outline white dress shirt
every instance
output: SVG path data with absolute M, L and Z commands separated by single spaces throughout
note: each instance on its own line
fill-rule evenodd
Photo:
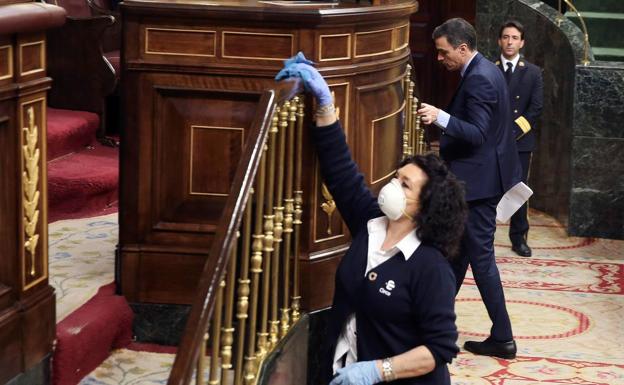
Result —
M 518 54 L 512 59 L 510 60 L 506 59 L 502 54 L 500 57 L 503 69 L 505 70 L 508 68 L 507 64 L 508 62 L 512 63 L 512 73 L 514 72 L 517 65 L 519 61 L 520 57 L 520 55 Z
M 381 249 L 387 233 L 388 218 L 384 216 L 369 220 L 367 224 L 368 236 L 368 242 L 367 265 L 364 276 L 371 270 L 383 263 L 400 251 L 402 252 L 406 261 L 409 259 L 421 243 L 416 234 L 415 229 L 409 233 L 390 249 L 385 251 Z M 351 314 L 347 319 L 338 340 L 334 354 L 333 369 L 334 373 L 343 366 L 343 358 L 345 358 L 345 366 L 357 361 L 356 328 L 356 319 L 355 314 Z

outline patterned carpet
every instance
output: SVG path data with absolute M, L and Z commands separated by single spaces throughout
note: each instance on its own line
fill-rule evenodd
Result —
M 57 221 L 49 225 L 49 268 L 50 284 L 55 288 L 57 305 L 57 324 L 69 314 L 81 306 L 94 296 L 100 287 L 113 282 L 114 278 L 114 252 L 118 239 L 117 213 L 98 217 L 81 219 Z
M 508 226 L 498 226 L 495 243 L 498 265 L 505 290 L 507 303 L 518 348 L 518 356 L 514 361 L 477 356 L 462 351 L 450 367 L 454 385 L 526 385 L 543 384 L 624 385 L 624 334 L 621 326 L 624 322 L 624 241 L 567 237 L 562 226 L 553 219 L 539 212 L 531 211 L 531 231 L 528 239 L 534 253 L 531 258 L 518 257 L 512 252 L 508 236 Z M 472 278 L 469 274 L 458 296 L 456 307 L 461 346 L 465 340 L 482 340 L 487 336 L 491 324 Z
M 533 258 L 518 257 L 511 250 L 507 235 L 508 227 L 501 224 L 497 230 L 496 249 L 510 315 L 519 350 L 516 360 L 504 360 L 478 356 L 462 351 L 450 367 L 453 385 L 571 385 L 624 385 L 624 264 L 624 241 L 567 237 L 563 228 L 553 219 L 539 212 L 531 211 L 531 230 L 529 242 L 533 249 Z M 112 280 L 112 257 L 116 236 L 116 216 L 108 216 L 77 222 L 68 222 L 51 232 L 51 244 L 57 238 L 56 252 L 52 252 L 51 271 L 61 271 L 65 273 L 62 279 L 52 277 L 61 299 L 58 306 L 65 307 L 64 314 L 79 301 L 66 299 L 83 290 L 81 286 L 93 281 L 108 283 Z M 114 352 L 102 365 L 83 380 L 80 384 L 164 384 L 173 360 L 173 354 L 141 352 L 121 349 Z M 483 339 L 488 333 L 490 322 L 472 277 L 469 273 L 458 297 L 456 307 L 461 346 L 466 339 Z M 80 250 L 88 252 L 83 261 L 75 264 L 76 271 L 68 271 L 74 264 L 67 261 Z M 101 275 L 95 265 L 109 258 L 109 272 Z M 72 277 L 78 277 L 77 283 L 73 282 Z

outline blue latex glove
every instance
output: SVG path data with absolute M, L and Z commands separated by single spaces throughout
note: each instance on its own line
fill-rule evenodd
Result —
M 276 75 L 275 80 L 280 80 L 293 77 L 298 77 L 303 80 L 305 89 L 313 94 L 316 98 L 319 106 L 321 107 L 332 103 L 333 101 L 328 85 L 317 69 L 309 64 L 303 62 L 299 63 L 294 62 L 286 66 Z
M 381 374 L 377 368 L 375 361 L 366 361 L 358 362 L 348 365 L 345 367 L 337 370 L 336 375 L 329 385 L 371 385 L 379 383 L 382 381 Z
M 304 63 L 309 65 L 313 65 L 316 64 L 312 61 L 306 58 L 303 52 L 299 51 L 296 55 L 284 61 L 284 66 L 286 67 L 292 64 L 299 63 Z

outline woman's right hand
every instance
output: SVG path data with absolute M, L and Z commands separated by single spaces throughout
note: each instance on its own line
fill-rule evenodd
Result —
M 276 75 L 275 80 L 280 80 L 293 77 L 298 77 L 303 80 L 305 89 L 313 94 L 317 100 L 319 108 L 333 103 L 333 98 L 326 82 L 317 69 L 312 66 L 310 61 L 300 52 L 294 57 L 286 61 L 283 69 Z

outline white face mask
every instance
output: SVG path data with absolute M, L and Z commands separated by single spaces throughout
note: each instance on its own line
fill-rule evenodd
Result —
M 414 220 L 410 215 L 405 212 L 408 197 L 407 199 L 400 182 L 398 178 L 394 178 L 381 189 L 378 198 L 378 203 L 382 212 L 391 220 L 399 220 L 403 214 L 410 219 Z

